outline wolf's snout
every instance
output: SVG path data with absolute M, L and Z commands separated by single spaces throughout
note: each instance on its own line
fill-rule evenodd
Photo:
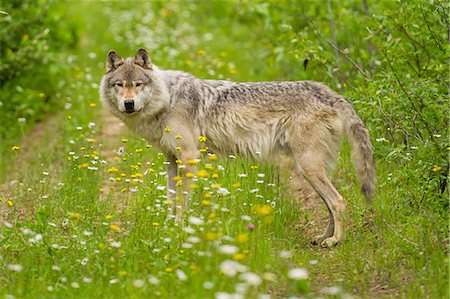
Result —
M 124 103 L 126 112 L 130 113 L 135 111 L 134 108 L 134 100 L 125 100 L 125 102 Z

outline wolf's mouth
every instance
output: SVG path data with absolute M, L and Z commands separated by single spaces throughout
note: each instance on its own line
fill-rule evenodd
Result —
M 129 115 L 137 113 L 141 111 L 142 109 L 142 108 L 138 110 L 137 111 L 133 109 L 125 110 L 124 112 Z

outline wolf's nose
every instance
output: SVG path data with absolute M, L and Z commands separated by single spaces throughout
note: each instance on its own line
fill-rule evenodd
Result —
M 125 109 L 128 111 L 134 111 L 134 100 L 125 100 L 124 105 L 125 105 Z

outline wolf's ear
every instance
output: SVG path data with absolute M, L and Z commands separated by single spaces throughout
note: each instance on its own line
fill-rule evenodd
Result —
M 123 64 L 123 60 L 122 59 L 114 50 L 110 50 L 107 57 L 106 66 L 106 72 L 108 73 L 114 70 L 118 67 Z
M 152 69 L 152 63 L 149 56 L 147 52 L 144 48 L 140 48 L 137 52 L 134 58 L 134 63 L 144 68 L 145 69 Z

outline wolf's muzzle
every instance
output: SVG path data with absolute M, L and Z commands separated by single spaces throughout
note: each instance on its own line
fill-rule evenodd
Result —
M 124 105 L 125 105 L 125 109 L 127 113 L 131 113 L 135 111 L 134 106 L 134 100 L 125 100 Z

